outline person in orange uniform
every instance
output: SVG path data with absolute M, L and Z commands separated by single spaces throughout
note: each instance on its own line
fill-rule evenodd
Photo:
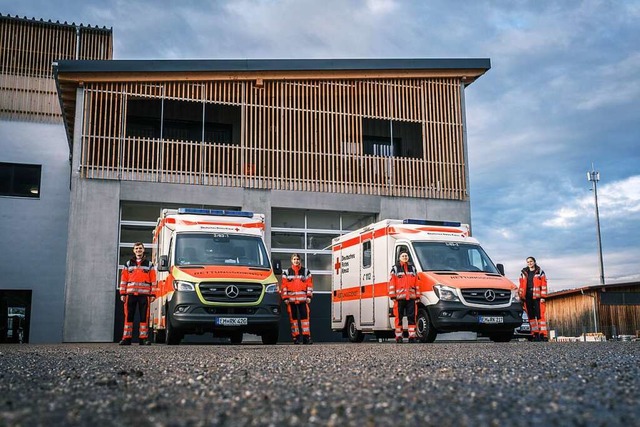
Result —
M 124 304 L 124 313 L 125 319 L 123 335 L 119 345 L 131 345 L 133 332 L 133 325 L 136 308 L 139 312 L 140 319 L 139 330 L 139 345 L 151 344 L 148 338 L 148 324 L 150 308 L 150 302 L 154 301 L 157 290 L 156 272 L 153 263 L 146 258 L 144 245 L 140 242 L 135 242 L 133 249 L 134 257 L 127 261 L 124 269 L 122 270 L 119 291 L 121 300 Z
M 548 340 L 548 333 L 544 310 L 545 299 L 547 296 L 547 281 L 545 272 L 538 266 L 535 257 L 528 257 L 526 260 L 527 266 L 522 269 L 519 281 L 519 294 L 522 301 L 524 301 L 524 308 L 528 316 L 532 334 L 534 341 L 539 341 Z
M 409 263 L 409 255 L 407 251 L 402 251 L 399 256 L 397 263 L 391 269 L 389 285 L 389 296 L 394 301 L 394 312 L 396 320 L 395 325 L 395 339 L 397 343 L 403 343 L 403 333 L 402 318 L 406 315 L 408 323 L 408 334 L 410 343 L 416 342 L 416 300 L 419 295 L 417 270 L 414 265 Z
M 311 272 L 302 266 L 300 255 L 296 253 L 291 256 L 291 267 L 282 272 L 282 286 L 281 295 L 287 307 L 291 327 L 291 331 L 294 344 L 300 344 L 300 335 L 302 335 L 302 344 L 312 344 L 310 333 L 310 311 L 309 306 L 313 293 L 313 282 Z

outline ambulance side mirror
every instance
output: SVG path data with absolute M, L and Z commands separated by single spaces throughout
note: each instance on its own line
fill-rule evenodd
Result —
M 160 271 L 167 271 L 169 270 L 168 265 L 168 256 L 166 255 L 161 255 L 159 259 L 159 265 L 157 266 L 157 270 Z
M 499 272 L 502 276 L 506 276 L 505 275 L 504 265 L 499 263 L 496 266 Z
M 282 267 L 281 260 L 273 260 L 273 271 L 275 275 L 281 275 L 282 273 Z

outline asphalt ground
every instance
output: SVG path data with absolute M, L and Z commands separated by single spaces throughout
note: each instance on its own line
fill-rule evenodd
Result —
M 431 344 L 405 344 L 366 342 L 361 344 L 344 343 L 264 346 L 260 344 L 166 345 L 121 347 L 111 344 L 0 345 L 0 426 L 12 426 L 354 426 L 640 426 L 640 342 L 539 343 L 535 342 L 438 342 Z

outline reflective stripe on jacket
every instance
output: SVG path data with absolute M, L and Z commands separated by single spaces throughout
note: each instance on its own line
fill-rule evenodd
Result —
M 533 279 L 533 299 L 547 298 L 547 281 L 546 276 L 543 270 L 538 266 L 536 266 Z M 519 281 L 519 292 L 521 299 L 525 300 L 527 291 L 527 287 L 528 267 L 526 267 L 521 270 L 521 275 Z
M 306 303 L 306 300 L 312 298 L 313 292 L 313 279 L 310 271 L 304 267 L 301 266 L 297 271 L 292 267 L 289 268 L 282 273 L 282 290 L 281 295 L 283 299 L 296 304 L 302 303 Z
M 419 296 L 419 292 L 417 284 L 418 277 L 416 267 L 411 264 L 395 264 L 391 270 L 391 277 L 389 283 L 389 296 L 393 299 L 407 299 L 405 300 L 415 299 Z
M 119 291 L 120 295 L 144 295 L 155 296 L 157 292 L 156 274 L 154 265 L 144 257 L 139 263 L 135 258 L 131 258 L 126 264 L 124 269 L 122 270 Z

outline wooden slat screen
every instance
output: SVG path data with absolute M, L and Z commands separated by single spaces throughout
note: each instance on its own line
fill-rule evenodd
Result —
M 82 176 L 86 178 L 131 180 L 301 191 L 329 192 L 463 200 L 467 198 L 463 136 L 463 115 L 461 109 L 461 81 L 450 78 L 428 79 L 281 81 L 232 81 L 128 83 L 86 83 L 81 165 Z M 192 101 L 206 104 L 236 106 L 241 112 L 241 135 L 239 144 L 156 138 L 129 137 L 125 136 L 127 99 L 140 97 Z M 363 153 L 363 122 L 365 118 L 416 123 L 422 128 L 422 158 L 376 156 Z
M 56 123 L 61 122 L 61 115 L 53 73 L 52 63 L 59 60 L 80 59 L 112 59 L 112 30 L 32 20 L 0 16 L 0 118 Z

